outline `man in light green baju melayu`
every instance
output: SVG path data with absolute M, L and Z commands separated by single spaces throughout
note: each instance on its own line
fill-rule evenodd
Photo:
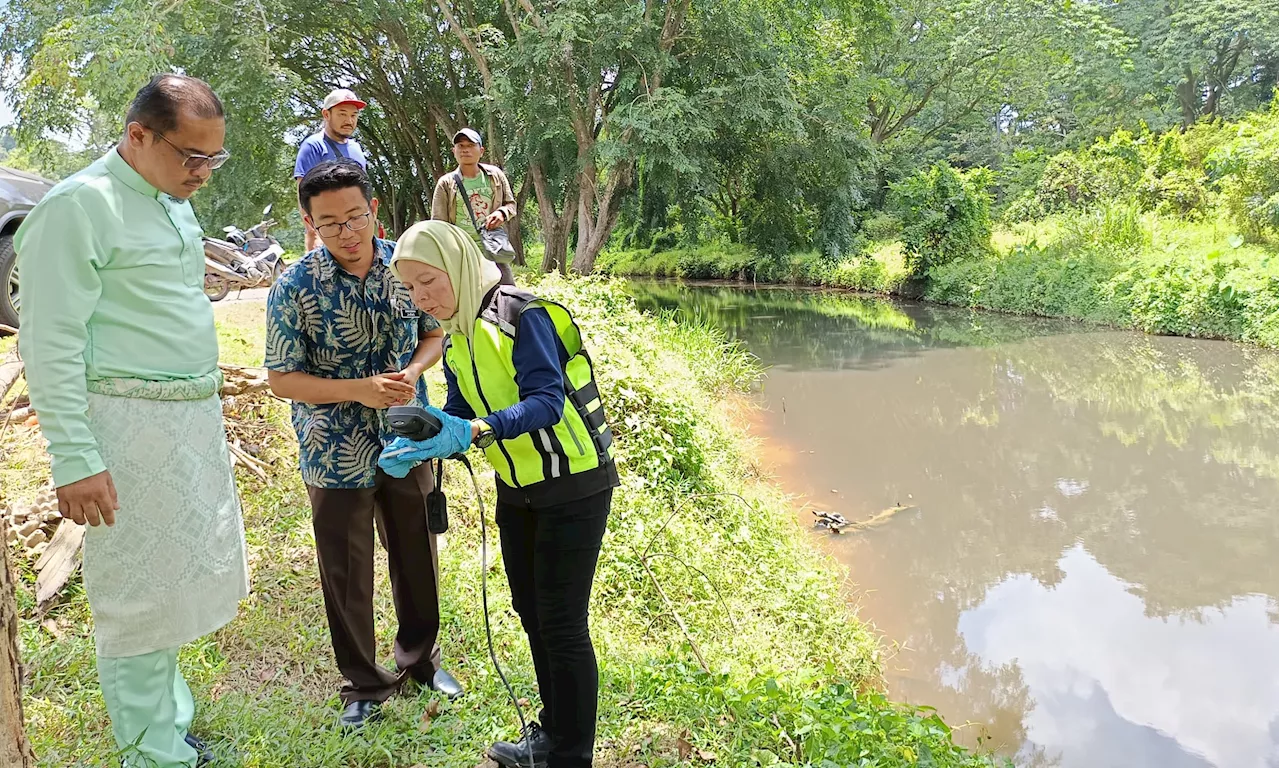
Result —
M 195 711 L 191 692 L 177 667 L 178 648 L 230 622 L 248 590 L 243 525 L 222 422 L 217 342 L 211 305 L 203 293 L 204 265 L 202 234 L 188 199 L 227 158 L 222 103 L 203 81 L 176 75 L 160 75 L 139 90 L 127 116 L 124 137 L 106 156 L 56 186 L 28 216 L 15 239 L 22 288 L 19 346 L 25 362 L 31 400 L 49 445 L 60 511 L 69 524 L 87 524 L 83 563 L 84 584 L 94 619 L 99 679 L 117 745 L 127 768 L 197 766 L 211 758 L 205 745 L 188 732 Z

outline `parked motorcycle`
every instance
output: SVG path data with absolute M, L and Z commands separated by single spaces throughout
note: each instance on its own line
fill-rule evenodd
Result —
M 203 238 L 206 267 L 204 292 L 211 301 L 220 301 L 232 290 L 272 286 L 284 270 L 283 249 L 276 239 L 266 232 L 278 223 L 269 217 L 273 206 L 269 205 L 263 210 L 263 221 L 246 231 L 234 226 L 224 227 L 224 239 Z

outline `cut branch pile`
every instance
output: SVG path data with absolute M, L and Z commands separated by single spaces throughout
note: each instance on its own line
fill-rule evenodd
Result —
M 11 507 L 0 503 L 0 529 L 7 545 L 20 544 L 29 558 L 35 559 L 37 602 L 42 614 L 52 605 L 80 564 L 80 551 L 86 528 L 73 523 L 63 524 L 52 482 L 28 503 L 14 500 Z M 270 463 L 262 457 L 263 449 L 273 430 L 267 419 L 271 396 L 266 369 L 221 364 L 224 382 L 221 394 L 231 465 L 242 468 L 264 483 L 271 483 Z M 7 394 L 22 377 L 23 364 L 14 351 L 0 365 L 0 455 L 8 429 L 38 428 L 38 416 L 31 408 L 24 393 L 6 403 Z

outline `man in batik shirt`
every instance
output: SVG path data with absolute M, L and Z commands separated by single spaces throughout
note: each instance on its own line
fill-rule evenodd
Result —
M 391 439 L 384 412 L 391 405 L 428 402 L 423 372 L 441 358 L 443 334 L 434 318 L 418 311 L 388 268 L 395 244 L 375 237 L 378 205 L 365 172 L 358 164 L 346 160 L 324 162 L 311 169 L 299 182 L 299 203 L 324 244 L 291 266 L 269 293 L 266 361 L 273 392 L 293 401 L 292 418 L 300 446 L 300 468 L 311 502 L 321 582 L 337 666 L 347 681 L 341 692 L 344 709 L 339 723 L 352 730 L 379 716 L 381 704 L 409 677 L 453 698 L 462 694 L 461 685 L 440 666 L 437 548 L 426 521 L 426 496 L 434 486 L 427 464 L 400 480 L 386 475 L 376 465 L 383 445 Z M 373 610 L 375 514 L 387 553 L 398 626 L 395 646 L 396 673 L 377 665 Z

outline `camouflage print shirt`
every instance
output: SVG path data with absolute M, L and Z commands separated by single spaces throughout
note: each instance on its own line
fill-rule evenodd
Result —
M 387 266 L 395 248 L 391 241 L 375 240 L 376 258 L 364 281 L 341 268 L 322 245 L 289 267 L 269 293 L 265 367 L 278 372 L 303 372 L 328 379 L 358 379 L 407 367 L 421 338 L 439 325 L 432 316 L 419 312 Z M 316 488 L 368 488 L 374 485 L 381 446 L 391 439 L 384 413 L 355 402 L 321 405 L 293 402 L 291 419 L 300 444 L 300 467 L 304 483 Z M 427 404 L 425 381 L 419 379 L 415 404 Z

